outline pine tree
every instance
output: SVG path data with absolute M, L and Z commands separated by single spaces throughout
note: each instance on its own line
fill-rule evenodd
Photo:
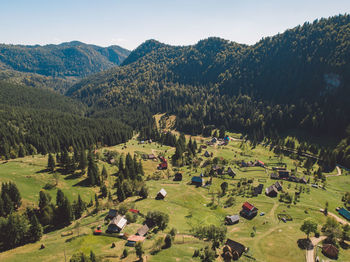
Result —
M 98 168 L 95 162 L 94 158 L 91 153 L 90 157 L 89 155 L 88 164 L 88 181 L 90 185 L 95 186 L 93 185 L 98 185 L 100 181 L 99 182 L 99 177 Z
M 12 201 L 15 209 L 17 210 L 21 205 L 22 204 L 21 200 L 21 196 L 19 191 L 15 183 L 10 182 L 8 185 L 8 190 L 9 188 L 8 194 Z
M 101 173 L 101 177 L 104 179 L 107 179 L 108 178 L 108 174 L 107 170 L 105 166 L 104 165 Z
M 52 154 L 50 153 L 48 157 L 48 162 L 47 167 L 49 171 L 53 172 L 55 168 L 55 161 Z
M 35 214 L 33 214 L 30 219 L 29 235 L 29 238 L 31 242 L 35 242 L 41 239 L 43 233 L 43 229 L 38 219 Z
M 85 173 L 85 170 L 87 166 L 87 162 L 88 163 L 86 154 L 85 150 L 82 150 L 80 154 L 80 157 L 79 164 L 78 168 L 82 170 L 83 173 Z
M 42 190 L 39 193 L 39 207 L 41 211 L 47 206 L 49 205 L 51 200 L 51 196 L 47 193 Z
M 14 209 L 14 205 L 11 199 L 7 193 L 5 193 L 2 195 L 2 199 L 4 204 L 3 208 L 5 216 L 10 214 L 12 213 Z
M 64 194 L 61 189 L 59 189 L 57 190 L 56 199 L 56 204 L 58 207 L 62 206 L 65 198 Z
M 93 251 L 90 251 L 90 261 L 92 262 L 96 262 L 97 261 L 96 256 Z
M 4 205 L 4 203 L 1 197 L 0 198 L 0 217 L 1 217 L 5 216 Z

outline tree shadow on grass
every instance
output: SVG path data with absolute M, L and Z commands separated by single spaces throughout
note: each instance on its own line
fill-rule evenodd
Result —
M 79 186 L 84 187 L 90 187 L 91 185 L 89 183 L 88 178 L 85 179 L 73 185 L 73 187 Z

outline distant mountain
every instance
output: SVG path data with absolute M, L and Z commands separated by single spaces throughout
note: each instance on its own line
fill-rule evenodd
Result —
M 94 45 L 85 44 L 77 41 L 65 43 L 57 45 L 52 44 L 43 46 L 37 45 L 33 46 L 19 45 L 10 45 L 0 44 L 0 69 L 6 69 L 29 73 L 34 73 L 46 76 L 55 77 L 75 77 L 79 78 L 84 77 L 93 73 L 99 72 L 121 64 L 131 51 L 127 50 L 118 46 L 101 47 Z
M 238 130 L 260 138 L 294 129 L 318 136 L 323 135 L 338 137 L 344 135 L 346 126 L 350 123 L 350 107 L 348 100 L 350 93 L 350 35 L 350 15 L 340 15 L 331 18 L 317 20 L 312 23 L 306 23 L 272 37 L 268 37 L 251 46 L 243 45 L 218 38 L 211 38 L 200 41 L 195 45 L 178 47 L 162 44 L 154 40 L 147 41 L 133 51 L 120 67 L 88 77 L 75 85 L 66 94 L 79 99 L 95 110 L 103 110 L 114 107 L 140 105 L 154 112 L 167 112 L 177 114 L 177 128 L 190 133 L 201 133 L 207 125 L 223 126 L 228 129 Z

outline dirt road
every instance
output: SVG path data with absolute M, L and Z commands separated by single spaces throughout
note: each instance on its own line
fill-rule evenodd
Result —
M 322 241 L 326 238 L 326 236 L 322 236 L 318 238 L 314 237 L 310 238 L 310 240 L 311 240 L 314 247 L 314 248 L 310 250 L 306 250 L 306 261 L 309 262 L 315 262 L 315 249 L 318 243 Z

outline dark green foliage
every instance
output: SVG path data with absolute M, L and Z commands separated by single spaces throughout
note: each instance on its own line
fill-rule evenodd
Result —
M 85 170 L 88 164 L 87 160 L 86 151 L 84 150 L 82 150 L 80 154 L 80 156 L 78 168 L 82 170 L 85 174 Z
M 0 216 L 6 216 L 10 214 L 21 206 L 22 202 L 21 201 L 21 196 L 19 191 L 15 183 L 11 182 L 7 182 L 9 183 L 2 183 L 1 185 L 1 189 L 0 200 L 1 198 L 0 205 Z
M 142 242 L 138 242 L 135 244 L 135 248 L 136 254 L 140 261 L 142 261 L 142 257 L 144 253 L 144 251 L 143 247 Z
M 40 224 L 38 219 L 36 215 L 34 213 L 30 218 L 30 223 L 28 235 L 29 237 L 29 241 L 31 242 L 35 242 L 41 239 L 43 233 L 43 229 L 41 224 Z
M 92 186 L 99 185 L 100 183 L 100 178 L 99 174 L 98 167 L 95 161 L 95 157 L 93 153 L 90 150 L 88 160 L 88 173 L 87 171 L 88 179 L 88 183 Z
M 171 235 L 169 234 L 167 234 L 164 240 L 164 244 L 165 242 L 164 247 L 166 248 L 170 248 L 172 244 L 172 240 L 173 240 Z
M 213 242 L 213 247 L 217 248 L 219 245 L 219 244 L 223 242 L 226 237 L 227 229 L 226 227 L 218 227 L 214 225 L 209 225 L 211 226 L 202 226 L 198 227 L 193 230 L 195 236 L 199 238 L 200 239 L 205 239 Z
M 126 249 L 123 250 L 122 258 L 126 258 L 128 255 L 128 250 Z
M 142 186 L 140 192 L 139 191 L 139 196 L 144 199 L 146 199 L 148 196 L 148 188 L 146 186 Z
M 107 197 L 108 192 L 107 188 L 105 184 L 102 184 L 100 188 L 101 195 L 103 198 Z
M 152 227 L 157 226 L 160 230 L 164 230 L 167 226 L 169 221 L 169 215 L 165 213 L 158 211 L 149 211 L 146 216 L 146 224 Z
M 101 173 L 101 178 L 104 180 L 108 178 L 108 174 L 107 170 L 105 166 L 104 165 Z
M 52 154 L 50 153 L 48 157 L 48 162 L 47 166 L 50 171 L 53 172 L 55 168 L 55 161 Z
M 86 204 L 81 198 L 79 193 L 77 201 L 73 204 L 74 215 L 75 219 L 77 219 L 81 217 L 83 213 L 86 209 Z
M 10 45 L 0 44 L 0 53 L 4 55 L 0 56 L 0 61 L 8 67 L 14 70 L 25 72 L 32 72 L 47 76 L 51 76 L 55 77 L 60 76 L 74 76 L 81 77 L 107 69 L 120 64 L 128 55 L 129 51 L 118 46 L 111 46 L 105 48 L 86 44 L 76 41 L 65 43 L 57 45 L 34 46 Z

